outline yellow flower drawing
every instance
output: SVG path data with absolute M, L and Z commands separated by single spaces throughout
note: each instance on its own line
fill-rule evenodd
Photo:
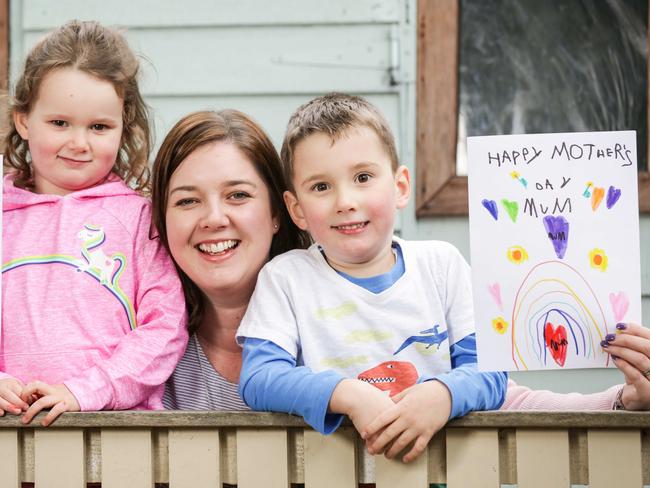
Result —
M 604 250 L 595 248 L 589 252 L 589 257 L 590 265 L 592 268 L 600 270 L 602 272 L 606 271 L 608 264 L 608 258 Z
M 528 255 L 526 251 L 523 247 L 517 245 L 515 246 L 511 246 L 507 251 L 507 256 L 509 261 L 515 264 L 520 264 L 528 259 Z
M 508 322 L 501 316 L 498 316 L 492 320 L 492 326 L 497 333 L 502 335 L 505 334 L 509 326 Z

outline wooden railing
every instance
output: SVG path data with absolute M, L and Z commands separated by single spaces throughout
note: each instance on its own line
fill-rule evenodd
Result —
M 611 488 L 639 487 L 650 482 L 650 413 L 614 412 L 491 412 L 474 413 L 453 421 L 432 439 L 427 453 L 410 465 L 366 455 L 360 438 L 349 424 L 331 436 L 324 437 L 311 430 L 299 418 L 282 414 L 203 412 L 102 412 L 64 414 L 51 427 L 43 428 L 37 424 L 42 414 L 29 426 L 22 426 L 19 418 L 8 416 L 0 419 L 0 487 L 17 488 L 24 482 L 35 482 L 35 488 L 85 487 L 87 483 L 101 483 L 102 488 L 152 487 L 154 483 L 168 483 L 170 488 L 220 487 L 226 483 L 240 487 L 286 487 L 292 484 L 304 484 L 305 488 L 326 487 L 356 487 L 358 483 L 376 483 L 376 487 L 427 487 L 431 483 L 446 483 L 450 487 L 497 487 L 501 484 L 516 484 L 520 487 L 565 487 L 576 484 Z

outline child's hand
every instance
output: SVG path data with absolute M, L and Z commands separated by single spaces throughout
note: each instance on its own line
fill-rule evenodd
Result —
M 25 386 L 20 397 L 25 401 L 32 399 L 36 399 L 26 411 L 22 419 L 24 424 L 28 424 L 39 411 L 48 408 L 52 408 L 42 422 L 42 426 L 48 426 L 62 413 L 68 411 L 79 411 L 80 407 L 77 400 L 67 387 L 62 384 L 52 385 L 39 381 L 34 381 Z
M 393 408 L 394 404 L 387 394 L 368 383 L 355 379 L 344 379 L 335 388 L 330 401 L 330 412 L 346 414 L 350 418 L 358 432 L 360 433 L 379 415 L 388 409 Z
M 1 380 L 0 381 L 0 416 L 3 416 L 7 412 L 16 415 L 20 414 L 27 409 L 29 405 L 20 397 L 24 387 L 23 383 L 14 378 L 6 378 Z
M 370 454 L 380 454 L 386 451 L 386 458 L 393 458 L 415 440 L 413 447 L 403 458 L 403 462 L 407 463 L 416 459 L 426 448 L 433 435 L 445 425 L 449 418 L 451 410 L 451 396 L 446 386 L 441 382 L 433 380 L 415 385 L 401 392 L 393 397 L 395 404 L 392 408 L 379 415 L 367 428 L 362 434 L 362 438 L 367 439 L 366 444 Z

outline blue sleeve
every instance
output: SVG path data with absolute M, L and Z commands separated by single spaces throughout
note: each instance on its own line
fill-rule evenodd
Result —
M 477 366 L 476 341 L 475 334 L 470 334 L 450 347 L 452 371 L 429 379 L 435 379 L 443 383 L 449 389 L 452 400 L 450 419 L 462 416 L 474 410 L 495 410 L 501 406 L 505 398 L 508 377 L 506 372 L 479 372 Z
M 296 360 L 292 355 L 271 341 L 253 338 L 246 338 L 243 348 L 242 370 L 240 375 L 239 392 L 246 404 L 254 410 L 283 412 L 302 416 L 307 423 L 320 433 L 329 434 L 336 430 L 342 421 L 344 415 L 328 413 L 328 408 L 331 396 L 336 386 L 344 377 L 333 371 L 314 373 L 305 366 L 296 366 Z

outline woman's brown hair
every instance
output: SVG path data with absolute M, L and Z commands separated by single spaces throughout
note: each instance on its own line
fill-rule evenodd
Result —
M 176 123 L 165 138 L 155 159 L 152 171 L 153 222 L 157 228 L 162 244 L 169 250 L 169 245 L 166 224 L 166 212 L 168 201 L 169 182 L 173 174 L 182 162 L 192 153 L 201 147 L 215 142 L 224 141 L 235 145 L 250 161 L 267 186 L 273 216 L 278 218 L 279 226 L 278 232 L 274 235 L 269 253 L 269 259 L 295 248 L 306 248 L 310 243 L 309 236 L 294 225 L 283 202 L 283 192 L 288 188 L 283 178 L 281 163 L 277 152 L 269 138 L 260 126 L 245 114 L 236 110 L 222 110 L 220 111 L 202 111 L 189 114 Z M 197 331 L 205 312 L 205 298 L 196 284 L 177 266 L 184 290 L 188 315 L 188 328 L 191 333 Z
M 142 98 L 138 85 L 139 62 L 122 34 L 116 30 L 91 21 L 84 22 L 73 20 L 49 33 L 33 47 L 27 56 L 22 74 L 15 86 L 15 92 L 8 105 L 8 129 L 4 138 L 4 162 L 15 174 L 15 186 L 30 188 L 34 181 L 29 157 L 28 142 L 22 139 L 16 129 L 13 118 L 14 113 L 29 113 L 38 97 L 40 85 L 47 74 L 57 69 L 70 68 L 78 70 L 112 84 L 118 96 L 123 99 L 123 129 L 119 153 L 112 171 L 137 190 L 143 191 L 147 189 L 149 180 L 148 158 L 151 147 L 151 134 L 147 107 Z

